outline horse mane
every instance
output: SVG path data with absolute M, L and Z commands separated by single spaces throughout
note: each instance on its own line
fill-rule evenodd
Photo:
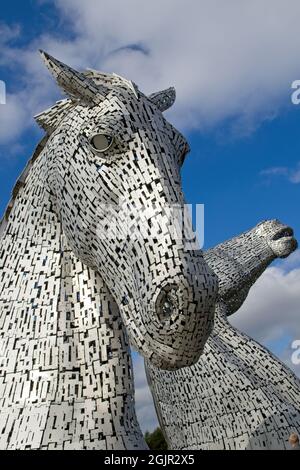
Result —
M 35 161 L 38 157 L 46 145 L 50 135 L 45 135 L 38 144 L 32 156 L 26 165 L 24 169 L 14 185 L 11 198 L 6 208 L 3 216 L 0 220 L 0 237 L 1 237 L 7 224 L 10 213 L 14 206 L 16 199 L 21 188 L 25 185 L 27 177 Z
M 17 197 L 21 188 L 25 185 L 27 177 L 35 161 L 47 144 L 49 137 L 58 127 L 62 121 L 77 104 L 78 106 L 78 102 L 68 98 L 63 100 L 57 101 L 53 106 L 37 115 L 34 117 L 37 123 L 46 133 L 46 134 L 38 144 L 32 156 L 14 185 L 11 198 L 7 206 L 3 216 L 0 220 L 0 237 L 1 237 L 7 224 L 10 213 L 14 206 Z M 82 74 L 94 81 L 96 85 L 101 84 L 112 90 L 118 88 L 128 91 L 130 90 L 137 98 L 137 86 L 132 82 L 118 75 L 101 72 L 89 69 Z

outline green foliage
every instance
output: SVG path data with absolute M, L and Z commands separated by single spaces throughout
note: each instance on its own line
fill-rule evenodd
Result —
M 151 433 L 150 434 L 147 430 L 144 437 L 146 442 L 151 450 L 166 450 L 168 449 L 166 441 L 160 428 L 158 427 Z

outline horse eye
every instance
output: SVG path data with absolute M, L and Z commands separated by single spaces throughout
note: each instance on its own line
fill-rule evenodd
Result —
M 93 150 L 99 153 L 102 153 L 106 151 L 110 148 L 114 141 L 114 140 L 113 136 L 106 134 L 99 134 L 101 133 L 94 135 L 90 140 L 90 144 Z

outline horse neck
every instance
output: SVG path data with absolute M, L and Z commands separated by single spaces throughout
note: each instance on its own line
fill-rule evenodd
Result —
M 1 238 L 1 252 L 0 256 L 2 273 L 0 281 L 1 293 L 1 300 L 9 303 L 20 302 L 29 305 L 33 311 L 39 305 L 45 305 L 47 301 L 55 307 L 59 295 L 62 263 L 61 234 L 61 227 L 58 218 L 53 210 L 49 192 L 46 185 L 46 170 L 42 154 L 27 176 L 26 183 L 18 192 Z
M 0 264 L 1 268 L 0 289 L 1 294 L 0 311 L 0 356 L 1 363 L 0 380 L 7 384 L 6 388 L 0 388 L 0 407 L 13 416 L 12 410 L 21 409 L 21 417 L 17 414 L 4 431 L 3 440 L 14 448 L 31 447 L 44 448 L 64 446 L 64 438 L 69 446 L 79 446 L 78 440 L 85 443 L 86 448 L 97 445 L 103 448 L 124 448 L 143 447 L 144 443 L 134 411 L 134 389 L 129 345 L 125 329 L 121 320 L 118 308 L 98 273 L 84 265 L 71 251 L 64 236 L 59 219 L 54 210 L 47 187 L 47 173 L 43 154 L 41 154 L 28 175 L 25 186 L 20 190 L 16 198 L 1 240 Z M 85 412 L 85 427 L 78 426 L 79 413 Z M 60 431 L 54 431 L 56 419 L 62 420 L 62 414 L 67 422 L 61 423 Z M 36 420 L 28 420 L 37 406 Z M 19 435 L 23 435 L 21 445 L 16 434 L 18 428 Z M 91 436 L 98 434 L 95 445 Z M 69 430 L 73 424 L 76 428 L 72 434 Z M 10 392 L 17 386 L 14 394 Z

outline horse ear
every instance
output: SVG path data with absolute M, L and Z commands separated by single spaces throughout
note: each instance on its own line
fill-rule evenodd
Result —
M 148 97 L 150 101 L 156 105 L 159 109 L 159 110 L 163 112 L 170 108 L 174 103 L 176 98 L 176 91 L 174 87 L 173 87 L 168 88 L 168 89 L 154 93 L 149 96 Z
M 44 51 L 40 50 L 43 59 L 47 67 L 55 79 L 61 89 L 74 101 L 78 101 L 89 106 L 93 106 L 102 102 L 106 97 L 110 90 L 106 87 L 102 85 L 97 85 L 90 79 L 83 74 L 75 70 L 51 56 Z

